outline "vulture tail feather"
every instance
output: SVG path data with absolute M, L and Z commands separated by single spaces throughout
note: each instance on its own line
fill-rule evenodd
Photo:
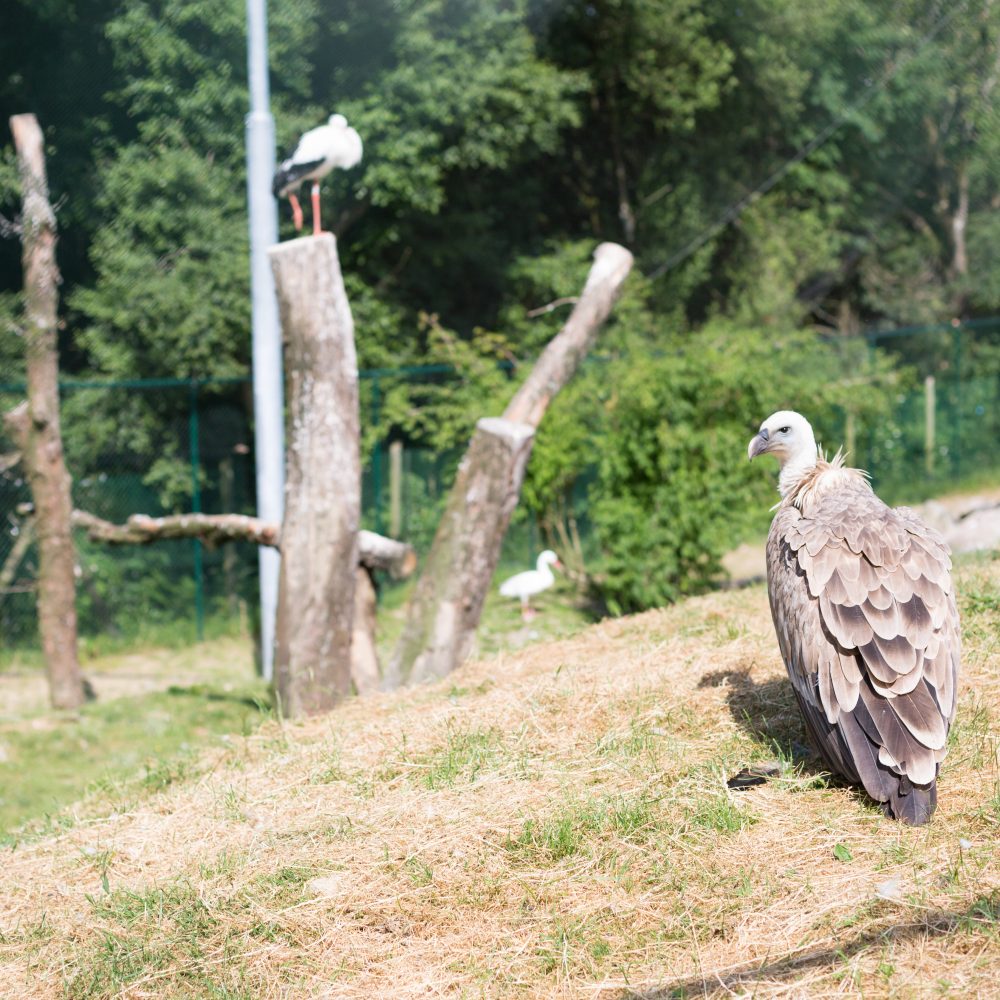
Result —
M 925 786 L 912 784 L 906 776 L 900 776 L 897 789 L 892 793 L 888 801 L 884 803 L 883 810 L 888 817 L 894 818 L 912 826 L 922 825 L 928 822 L 936 808 L 937 800 L 936 780 Z

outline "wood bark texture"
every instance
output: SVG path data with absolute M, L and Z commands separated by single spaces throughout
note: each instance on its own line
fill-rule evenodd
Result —
M 516 506 L 533 440 L 534 428 L 499 418 L 480 419 L 459 471 L 422 572 L 408 606 L 406 626 L 387 669 L 386 684 L 390 687 L 445 676 L 468 655 L 511 514 Z
M 608 317 L 633 264 L 633 256 L 627 249 L 615 243 L 602 243 L 596 248 L 593 263 L 584 288 L 562 330 L 546 347 L 528 376 L 504 411 L 503 417 L 508 420 L 525 423 L 537 428 L 552 399 L 570 380 L 593 345 L 602 326 Z
M 86 530 L 89 540 L 113 545 L 128 544 L 148 544 L 159 540 L 198 538 L 210 547 L 230 541 L 244 541 L 275 548 L 281 548 L 281 527 L 276 523 L 238 514 L 186 514 L 157 517 L 141 514 L 131 515 L 125 524 L 115 524 L 83 510 L 75 509 L 72 514 L 72 526 Z M 394 578 L 402 579 L 410 575 L 416 567 L 416 555 L 411 545 L 363 529 L 359 533 L 358 564 L 372 570 L 387 570 Z
M 287 387 L 287 467 L 276 633 L 275 680 L 282 713 L 289 717 L 316 714 L 332 708 L 351 688 L 350 652 L 353 624 L 360 511 L 360 467 L 358 375 L 352 318 L 340 269 L 335 238 L 329 233 L 276 245 L 268 250 L 277 290 L 284 344 Z
M 379 690 L 381 676 L 376 647 L 377 594 L 372 573 L 361 565 L 357 570 L 355 593 L 354 618 L 351 651 L 351 678 L 357 694 L 363 695 Z
M 59 414 L 57 322 L 57 290 L 60 279 L 55 257 L 56 235 L 55 215 L 49 202 L 42 132 L 34 115 L 24 114 L 10 118 L 23 194 L 22 225 L 22 257 L 24 277 L 25 315 L 24 333 L 28 400 L 24 439 L 18 442 L 34 499 L 39 557 L 37 600 L 40 636 L 47 668 L 51 702 L 54 708 L 75 709 L 84 702 L 84 688 L 77 653 L 77 618 L 75 602 L 75 555 L 71 531 L 71 480 L 64 461 Z
M 606 320 L 634 261 L 631 252 L 615 243 L 599 244 L 585 286 L 561 332 L 551 341 L 501 417 L 480 420 L 458 473 L 424 568 L 408 606 L 405 628 L 386 671 L 386 687 L 444 676 L 459 665 L 469 653 L 511 515 L 517 503 L 537 427 L 552 399 L 574 374 Z

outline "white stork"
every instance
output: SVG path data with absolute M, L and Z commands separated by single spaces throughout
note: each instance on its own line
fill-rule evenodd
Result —
M 317 235 L 322 232 L 320 206 L 320 179 L 335 168 L 349 169 L 361 162 L 363 150 L 362 141 L 357 131 L 348 125 L 346 118 L 340 114 L 332 114 L 327 124 L 308 131 L 302 135 L 293 154 L 280 165 L 274 176 L 272 187 L 275 197 L 289 197 L 296 229 L 301 230 L 303 223 L 303 214 L 296 192 L 304 181 L 312 180 L 313 234 Z
M 536 569 L 522 572 L 509 578 L 501 584 L 499 591 L 502 596 L 520 599 L 521 604 L 522 618 L 527 621 L 534 617 L 535 612 L 530 606 L 530 598 L 551 587 L 556 580 L 550 567 L 563 568 L 556 554 L 551 550 L 544 550 L 537 558 Z
M 928 821 L 937 803 L 936 780 L 955 712 L 960 653 L 960 628 L 948 546 L 908 508 L 890 508 L 876 496 L 862 471 L 845 467 L 839 454 L 829 463 L 820 456 L 809 421 L 794 411 L 780 411 L 768 418 L 748 445 L 749 458 L 771 453 L 780 463 L 779 491 L 782 497 L 767 540 L 768 593 L 780 650 L 805 721 L 823 759 L 832 771 L 864 787 L 888 815 L 915 826 Z

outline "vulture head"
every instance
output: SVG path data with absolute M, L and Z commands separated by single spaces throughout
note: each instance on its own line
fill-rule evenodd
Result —
M 332 127 L 343 129 L 347 127 L 347 119 L 343 114 L 335 113 L 330 116 L 328 120 L 328 125 Z
M 794 411 L 778 411 L 767 418 L 748 445 L 748 458 L 752 460 L 761 454 L 771 454 L 777 458 L 781 469 L 781 484 L 793 481 L 816 464 L 818 451 L 811 425 L 802 415 Z

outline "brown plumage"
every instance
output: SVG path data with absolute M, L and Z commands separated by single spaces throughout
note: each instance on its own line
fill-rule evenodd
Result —
M 767 540 L 768 593 L 779 646 L 798 701 L 815 744 L 830 769 L 864 788 L 889 815 L 914 825 L 926 822 L 936 806 L 936 780 L 955 710 L 960 651 L 960 633 L 947 544 L 909 508 L 890 509 L 876 496 L 862 471 L 845 468 L 839 455 L 830 463 L 819 457 L 809 424 L 799 415 L 785 410 L 768 419 L 750 445 L 750 457 L 771 452 L 782 462 L 781 497 Z

